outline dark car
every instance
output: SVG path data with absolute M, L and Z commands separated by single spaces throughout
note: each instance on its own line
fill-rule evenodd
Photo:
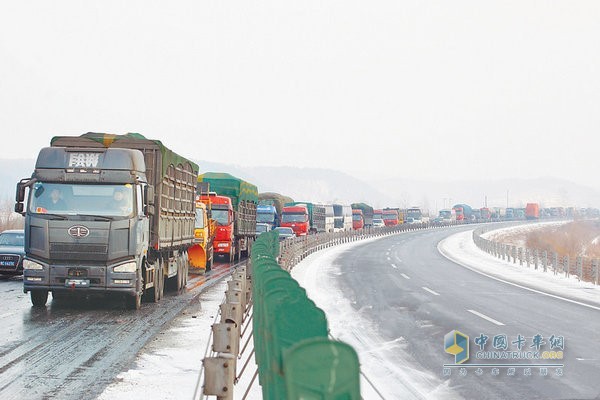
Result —
M 0 275 L 22 275 L 23 271 L 23 259 L 25 254 L 24 249 L 24 230 L 4 230 L 0 235 Z
M 277 227 L 273 229 L 279 233 L 279 240 L 282 241 L 288 239 L 290 239 L 296 237 L 292 228 L 286 227 Z

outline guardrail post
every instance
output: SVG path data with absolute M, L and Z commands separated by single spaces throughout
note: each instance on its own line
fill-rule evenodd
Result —
M 599 267 L 600 263 L 598 259 L 593 259 L 592 262 L 592 275 L 594 278 L 596 286 L 597 285 L 599 284 Z
M 563 272 L 559 270 L 558 253 L 554 252 L 552 254 L 553 259 L 553 263 L 554 273 L 555 275 L 560 272 Z
M 579 255 L 576 259 L 576 263 L 578 278 L 581 282 L 583 279 L 583 258 L 580 256 Z
M 565 272 L 565 276 L 568 277 L 569 277 L 570 272 L 569 257 L 568 255 L 565 255 L 563 259 L 563 268 Z
M 519 261 L 520 266 L 523 266 L 523 248 L 519 247 L 518 249 L 518 253 Z
M 205 378 L 203 391 L 204 395 L 210 395 L 217 396 L 217 399 L 222 400 L 232 400 L 235 374 L 235 357 L 224 353 L 222 356 L 205 358 L 203 362 L 205 373 Z
M 530 268 L 530 249 L 526 248 L 525 251 L 525 256 L 527 268 Z
M 545 272 L 547 271 L 548 263 L 548 254 L 547 250 L 544 250 L 543 252 L 543 256 L 542 261 L 543 271 Z
M 536 270 L 538 269 L 539 261 L 539 253 L 538 249 L 534 249 L 534 253 L 533 253 L 535 269 Z

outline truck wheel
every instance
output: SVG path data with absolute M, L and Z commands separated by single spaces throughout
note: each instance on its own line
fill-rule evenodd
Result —
M 139 310 L 141 307 L 141 294 L 136 294 L 132 296 L 129 296 L 131 295 L 126 296 L 126 303 L 127 309 L 134 310 Z
M 31 290 L 30 293 L 31 303 L 32 301 L 33 306 L 38 307 L 44 307 L 46 304 L 48 296 L 48 291 L 46 290 Z

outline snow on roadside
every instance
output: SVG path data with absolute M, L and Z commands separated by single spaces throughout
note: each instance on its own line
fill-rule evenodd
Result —
M 222 281 L 200 295 L 199 302 L 193 304 L 171 322 L 168 329 L 164 330 L 144 346 L 131 369 L 118 375 L 116 381 L 107 387 L 97 400 L 120 400 L 143 399 L 147 400 L 186 399 L 192 399 L 209 339 L 212 325 L 215 321 L 219 307 L 222 302 L 227 285 Z
M 550 268 L 546 273 L 540 268 L 536 271 L 533 266 L 527 268 L 526 263 L 522 266 L 505 260 L 499 259 L 479 249 L 472 240 L 473 230 L 457 233 L 448 237 L 439 243 L 438 248 L 441 253 L 451 260 L 470 269 L 489 276 L 543 292 L 554 296 L 558 296 L 589 304 L 595 307 L 600 306 L 600 287 L 591 283 L 580 281 L 574 276 L 565 277 L 565 274 L 555 274 Z
M 527 233 L 551 226 L 559 226 L 573 221 L 568 220 L 566 221 L 556 221 L 534 222 L 526 224 L 519 224 L 519 225 L 496 229 L 483 233 L 481 236 L 486 239 L 490 240 L 503 242 L 506 235 L 510 235 L 511 237 L 510 244 L 520 247 L 526 247 L 525 242 Z M 522 239 L 514 240 L 516 235 L 522 236 Z

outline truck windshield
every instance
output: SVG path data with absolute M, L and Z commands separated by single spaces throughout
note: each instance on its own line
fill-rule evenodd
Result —
M 84 215 L 97 215 L 122 217 L 131 215 L 134 210 L 134 195 L 133 184 L 116 184 L 112 185 L 53 183 L 36 182 L 30 191 L 29 212 L 37 214 Z
M 398 219 L 398 215 L 394 214 L 383 214 L 383 220 L 396 220 Z
M 229 211 L 226 209 L 220 210 L 222 209 L 215 209 L 213 205 L 211 217 L 216 221 L 218 225 L 223 226 L 229 225 Z
M 259 213 L 257 213 L 257 222 L 262 223 L 272 223 L 274 220 L 274 215 L 273 213 L 261 212 Z
M 307 218 L 305 213 L 283 213 L 281 222 L 285 223 L 288 222 L 305 222 Z
M 357 221 L 361 221 L 363 219 L 361 215 L 357 214 L 355 214 L 352 216 L 352 220 Z

